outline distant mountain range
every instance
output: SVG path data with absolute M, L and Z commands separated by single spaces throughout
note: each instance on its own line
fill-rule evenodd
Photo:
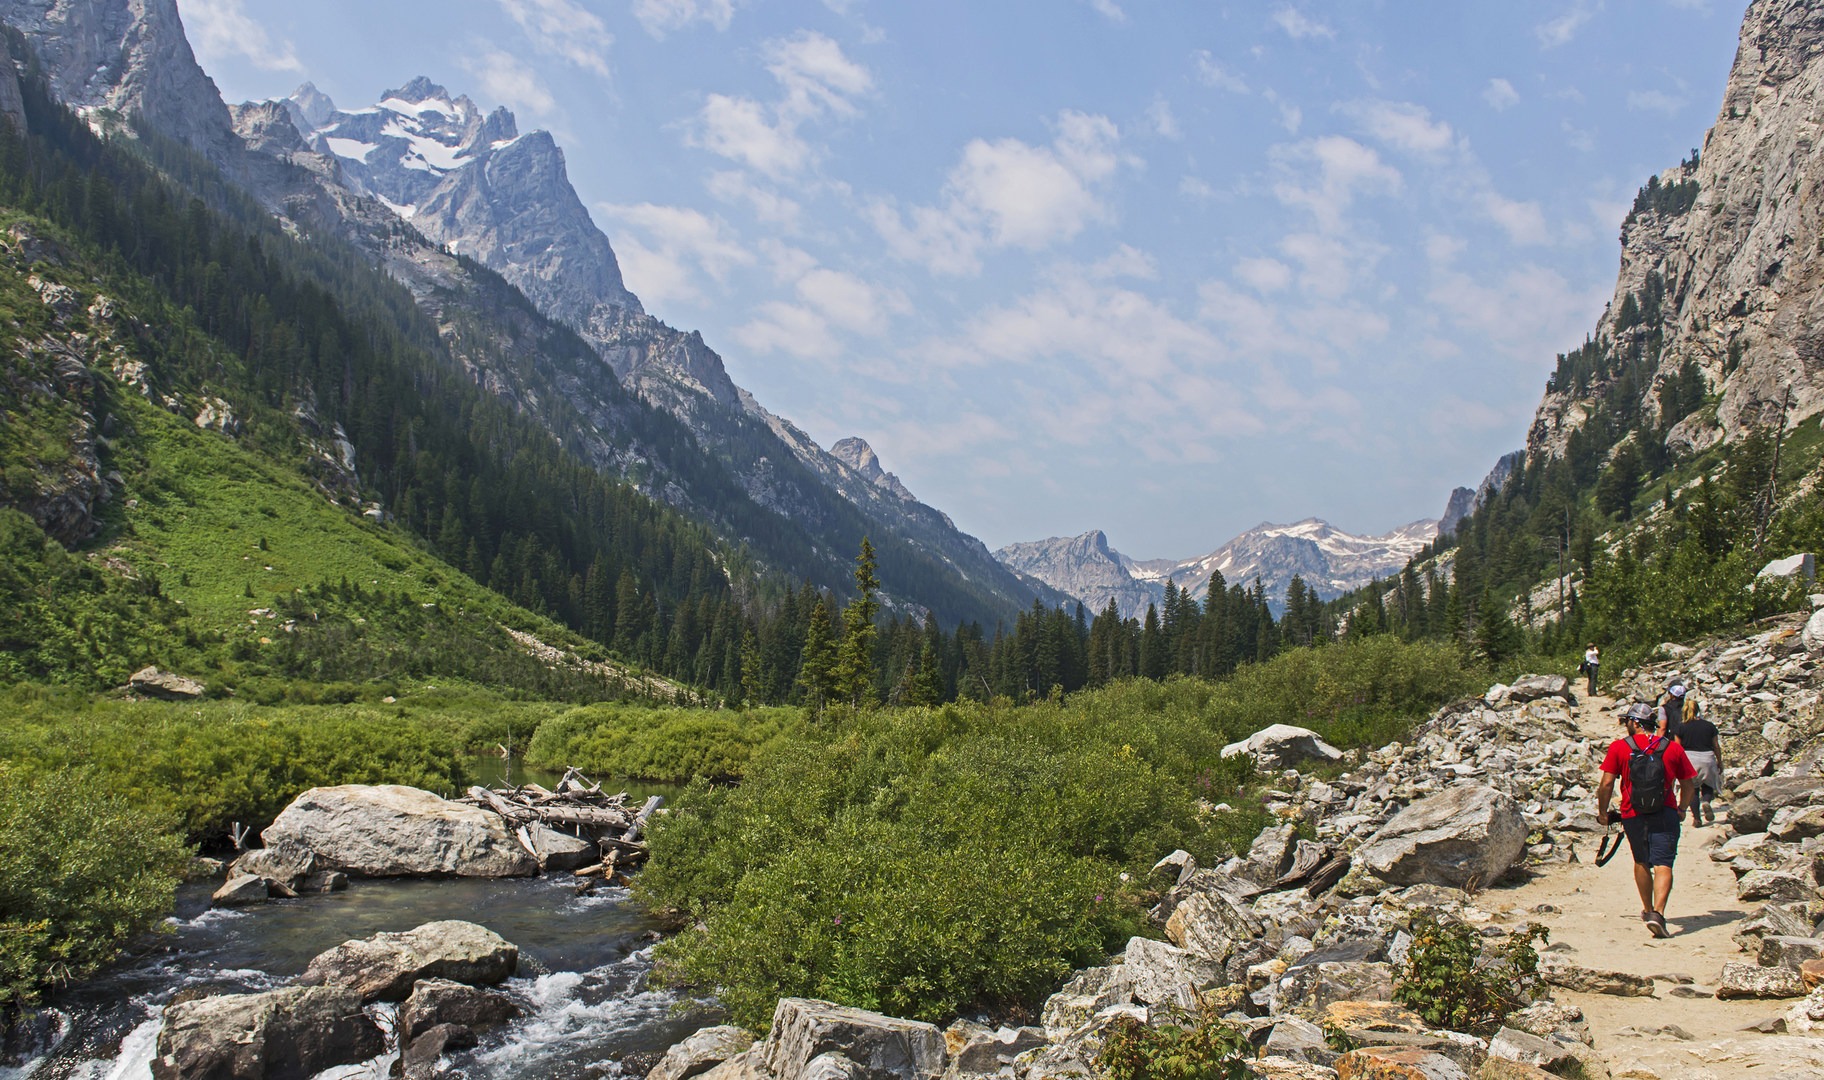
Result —
M 1282 610 L 1290 580 L 1296 575 L 1326 600 L 1397 572 L 1438 534 L 1438 520 L 1420 520 L 1378 537 L 1346 533 L 1315 517 L 1288 525 L 1264 523 L 1237 536 L 1207 555 L 1183 560 L 1135 560 L 1111 548 L 1100 529 L 1077 536 L 1006 545 L 994 555 L 1011 568 L 1077 598 L 1098 613 L 1112 600 L 1124 616 L 1136 616 L 1163 598 L 1167 581 L 1201 599 L 1213 575 L 1219 573 L 1227 585 L 1249 587 L 1259 578 L 1275 611 Z

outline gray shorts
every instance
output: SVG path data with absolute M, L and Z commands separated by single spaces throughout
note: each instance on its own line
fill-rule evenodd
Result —
M 1680 819 L 1675 809 L 1669 806 L 1654 814 L 1622 818 L 1622 826 L 1627 837 L 1634 862 L 1651 867 L 1661 866 L 1672 867 L 1676 857 L 1680 828 Z

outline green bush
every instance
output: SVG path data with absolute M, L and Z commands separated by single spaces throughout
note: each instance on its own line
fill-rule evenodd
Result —
M 1410 930 L 1412 941 L 1405 959 L 1396 970 L 1395 999 L 1417 1010 L 1432 1027 L 1482 1034 L 1491 1033 L 1511 1011 L 1525 1006 L 1541 988 L 1536 947 L 1547 938 L 1547 928 L 1533 923 L 1509 937 L 1489 954 L 1484 953 L 1481 936 L 1468 924 L 1444 920 L 1423 910 L 1412 918 Z
M 593 776 L 614 776 L 682 783 L 698 777 L 725 781 L 743 776 L 756 749 L 788 732 L 799 730 L 804 722 L 801 709 L 773 708 L 739 711 L 597 705 L 575 708 L 540 725 L 527 750 L 527 762 L 535 767 L 557 769 L 574 766 Z
M 1186 1018 L 1184 1023 L 1163 1023 L 1152 1027 L 1129 1015 L 1115 1018 L 1107 1028 L 1103 1047 L 1095 1062 L 1111 1080 L 1242 1080 L 1253 1075 L 1246 1064 L 1253 1052 L 1245 1036 L 1215 1018 L 1209 1016 Z
M 161 820 L 136 809 L 109 791 L 110 776 L 91 770 L 58 770 L 33 777 L 0 762 L 0 1012 L 32 1001 L 43 988 L 87 975 L 113 958 L 129 938 L 159 925 L 172 900 L 188 852 Z

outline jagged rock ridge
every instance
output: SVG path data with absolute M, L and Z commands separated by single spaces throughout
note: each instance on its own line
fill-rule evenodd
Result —
M 1259 577 L 1275 610 L 1281 609 L 1292 576 L 1299 576 L 1325 600 L 1399 571 L 1413 555 L 1438 536 L 1437 520 L 1417 521 L 1380 536 L 1359 536 L 1341 531 L 1318 518 L 1310 518 L 1290 525 L 1262 524 L 1238 536 L 1206 556 L 1183 560 L 1133 560 L 1109 547 L 1105 535 L 1097 530 L 1075 537 L 1009 545 L 995 553 L 1006 564 L 1078 598 L 1099 612 L 1112 599 L 1124 616 L 1142 614 L 1147 603 L 1161 600 L 1167 581 L 1201 598 L 1215 572 L 1229 585 L 1250 586 Z

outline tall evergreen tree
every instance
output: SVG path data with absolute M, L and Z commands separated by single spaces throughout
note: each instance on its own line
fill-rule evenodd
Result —
M 842 611 L 843 637 L 838 645 L 834 673 L 835 696 L 857 710 L 872 704 L 875 699 L 875 673 L 874 650 L 877 633 L 875 621 L 879 608 L 875 552 L 870 540 L 863 537 L 854 572 L 857 595 Z

